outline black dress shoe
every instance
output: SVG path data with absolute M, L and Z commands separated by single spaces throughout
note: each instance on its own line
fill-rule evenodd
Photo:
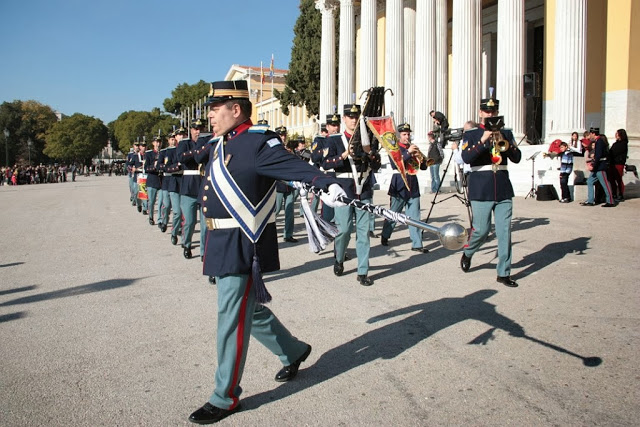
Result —
M 510 276 L 506 276 L 504 277 L 498 276 L 497 278 L 497 282 L 504 284 L 505 286 L 512 287 L 518 287 L 518 283 L 512 279 L 511 278 Z
M 390 245 L 388 243 L 388 238 L 382 237 L 381 238 L 381 245 L 386 246 Z
M 583 206 L 595 206 L 595 203 L 589 202 L 588 202 L 584 201 L 586 202 L 581 202 L 580 205 Z
M 187 248 L 185 247 L 183 251 L 183 254 L 184 258 L 189 259 L 193 258 L 192 257 L 192 255 L 191 248 Z
M 411 250 L 416 252 L 423 253 L 427 253 L 430 251 L 426 248 L 411 248 Z
M 219 408 L 207 402 L 207 403 L 197 410 L 190 415 L 189 420 L 190 422 L 198 424 L 211 424 L 215 423 L 236 412 L 242 407 L 238 404 L 235 408 L 227 410 Z
M 471 264 L 471 258 L 466 256 L 463 252 L 460 262 L 461 269 L 465 272 L 468 272 L 470 268 Z
M 376 238 L 376 234 L 372 231 L 368 231 L 370 232 L 368 234 L 370 238 Z
M 178 242 L 177 236 L 173 236 L 172 234 L 171 239 L 172 246 L 173 245 L 177 245 L 177 240 Z
M 298 241 L 298 240 L 292 237 L 287 237 L 289 238 L 284 238 L 285 243 L 286 242 L 293 243 L 297 243 Z
M 154 224 L 155 226 L 155 223 L 153 219 L 151 218 L 149 218 L 149 224 L 153 226 Z
M 216 285 L 216 281 L 215 276 L 209 276 L 209 283 L 213 285 Z
M 345 252 L 344 259 L 346 261 L 347 261 L 351 259 L 351 257 L 346 253 Z
M 342 262 L 335 261 L 334 266 L 334 273 L 336 276 L 340 276 L 342 275 L 344 271 L 344 267 Z
M 166 224 L 162 224 L 160 228 L 161 232 L 164 232 L 162 233 L 166 232 L 167 228 L 167 225 Z
M 286 366 L 279 371 L 275 376 L 275 380 L 279 382 L 284 382 L 292 380 L 297 375 L 300 364 L 307 359 L 312 349 L 310 345 L 307 345 L 307 348 L 300 358 L 290 365 Z
M 142 210 L 142 206 L 138 206 L 137 208 L 138 212 L 141 212 Z
M 143 210 L 142 213 L 143 215 L 147 215 L 149 213 L 145 210 Z
M 357 281 L 362 285 L 365 286 L 369 286 L 373 285 L 374 281 L 366 275 L 358 275 L 357 277 Z
M 601 206 L 603 207 L 615 207 L 616 205 L 617 204 L 606 203 Z

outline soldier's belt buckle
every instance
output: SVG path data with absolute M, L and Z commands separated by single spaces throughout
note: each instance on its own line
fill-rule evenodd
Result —
M 496 164 L 492 164 L 492 169 L 493 173 L 496 173 L 498 169 L 498 165 Z
M 215 220 L 214 218 L 205 218 L 205 222 L 207 229 L 211 231 L 216 229 Z

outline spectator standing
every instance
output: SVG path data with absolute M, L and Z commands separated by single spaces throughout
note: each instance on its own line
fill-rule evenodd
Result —
M 611 186 L 611 191 L 615 201 L 618 202 L 624 200 L 624 184 L 622 178 L 624 174 L 624 170 L 628 154 L 628 137 L 625 129 L 618 129 L 615 135 L 616 141 L 611 147 L 609 153 L 610 162 L 609 171 L 609 179 Z

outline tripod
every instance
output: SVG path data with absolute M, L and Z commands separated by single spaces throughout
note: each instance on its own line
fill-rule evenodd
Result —
M 535 160 L 536 156 L 541 152 L 537 151 L 531 156 L 526 160 L 532 160 L 532 169 L 531 178 L 532 184 L 531 188 L 529 192 L 525 197 L 525 199 L 530 198 L 528 197 L 535 198 L 536 194 L 535 185 L 535 181 L 534 177 L 535 171 Z
M 470 202 L 466 196 L 466 187 L 463 192 L 461 196 L 455 193 L 437 202 L 436 201 L 443 183 L 452 159 L 454 155 L 453 150 L 446 165 L 441 178 L 440 183 L 433 198 L 429 212 L 425 221 L 424 222 L 428 223 L 428 221 L 434 208 L 435 204 L 441 203 L 452 198 L 457 198 L 460 202 L 466 206 L 469 218 L 470 223 L 470 227 L 472 227 L 472 215 L 470 206 Z M 464 185 L 461 178 L 460 186 Z

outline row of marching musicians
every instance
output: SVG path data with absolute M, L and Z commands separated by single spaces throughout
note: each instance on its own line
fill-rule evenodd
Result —
M 153 150 L 146 150 L 146 142 L 136 142 L 132 151 L 127 158 L 127 164 L 132 205 L 144 215 L 148 215 L 149 225 L 156 225 L 155 211 L 157 206 L 157 226 L 163 233 L 167 231 L 172 211 L 170 238 L 172 245 L 177 245 L 180 238 L 184 257 L 190 260 L 194 255 L 192 251 L 194 245 L 193 239 L 199 208 L 199 197 L 206 158 L 203 148 L 211 138 L 211 134 L 204 134 L 205 122 L 199 118 L 193 122 L 189 131 L 181 127 L 168 135 L 168 147 L 160 149 L 162 142 L 160 136 L 153 138 Z M 204 247 L 205 233 L 200 233 L 199 252 L 202 261 L 204 257 Z M 204 223 L 202 215 L 200 215 L 201 228 Z
M 278 382 L 291 381 L 296 377 L 300 366 L 310 355 L 312 346 L 294 336 L 265 304 L 272 300 L 261 274 L 280 270 L 274 206 L 285 203 L 285 211 L 293 211 L 291 191 L 285 187 L 277 188 L 277 182 L 300 183 L 320 190 L 324 220 L 334 221 L 338 229 L 334 247 L 334 274 L 342 276 L 353 222 L 356 230 L 357 281 L 366 287 L 374 283 L 368 275 L 372 218 L 369 211 L 356 209 L 353 201 L 372 203 L 375 170 L 380 167 L 380 155 L 362 140 L 361 153 L 355 153 L 350 143 L 362 111 L 358 104 L 345 104 L 342 119 L 336 113 L 327 118 L 327 134 L 314 140 L 310 160 L 316 167 L 294 155 L 284 145 L 285 129 L 279 128 L 280 136 L 263 123 L 254 125 L 251 120 L 252 110 L 247 81 L 214 81 L 205 105 L 210 107 L 208 116 L 214 137 L 202 134 L 205 123 L 200 120 L 194 122 L 189 132 L 181 128 L 169 136 L 169 147 L 161 150 L 159 138 L 153 141 L 154 149 L 147 152 L 145 143 L 139 144 L 126 160 L 130 175 L 131 202 L 140 212 L 149 216 L 149 224 L 155 225 L 155 204 L 159 203 L 157 225 L 163 233 L 167 230 L 171 209 L 174 213 L 170 241 L 176 246 L 180 236 L 185 258 L 192 258 L 194 222 L 200 209 L 200 253 L 204 274 L 217 283 L 217 367 L 213 392 L 204 405 L 191 414 L 189 421 L 200 424 L 214 423 L 240 410 L 241 381 L 250 335 L 277 356 L 282 366 L 273 378 Z M 463 140 L 463 158 L 487 178 L 502 185 L 507 167 L 482 167 L 479 162 L 490 161 L 488 149 L 491 132 L 480 129 Z M 420 213 L 417 177 L 397 175 L 391 185 L 392 209 L 399 211 L 404 207 L 418 218 Z M 462 270 L 468 271 L 472 254 L 485 239 L 475 218 L 490 217 L 492 210 L 510 213 L 510 205 L 505 207 L 489 198 L 482 206 L 474 204 L 474 234 L 461 262 Z M 410 125 L 404 124 L 399 127 L 401 137 L 396 164 L 419 157 L 417 148 L 409 143 Z M 419 231 L 411 230 L 412 250 L 424 253 Z M 394 225 L 385 221 L 381 242 L 387 245 Z M 505 157 L 517 162 L 520 154 L 515 146 Z M 292 242 L 292 232 L 285 219 L 285 241 Z M 499 242 L 499 274 L 502 267 L 502 246 Z M 424 158 L 413 167 L 425 170 Z M 337 134 L 341 120 L 346 132 Z M 478 180 L 477 185 L 488 188 L 493 186 Z M 503 193 L 510 200 L 513 190 Z

